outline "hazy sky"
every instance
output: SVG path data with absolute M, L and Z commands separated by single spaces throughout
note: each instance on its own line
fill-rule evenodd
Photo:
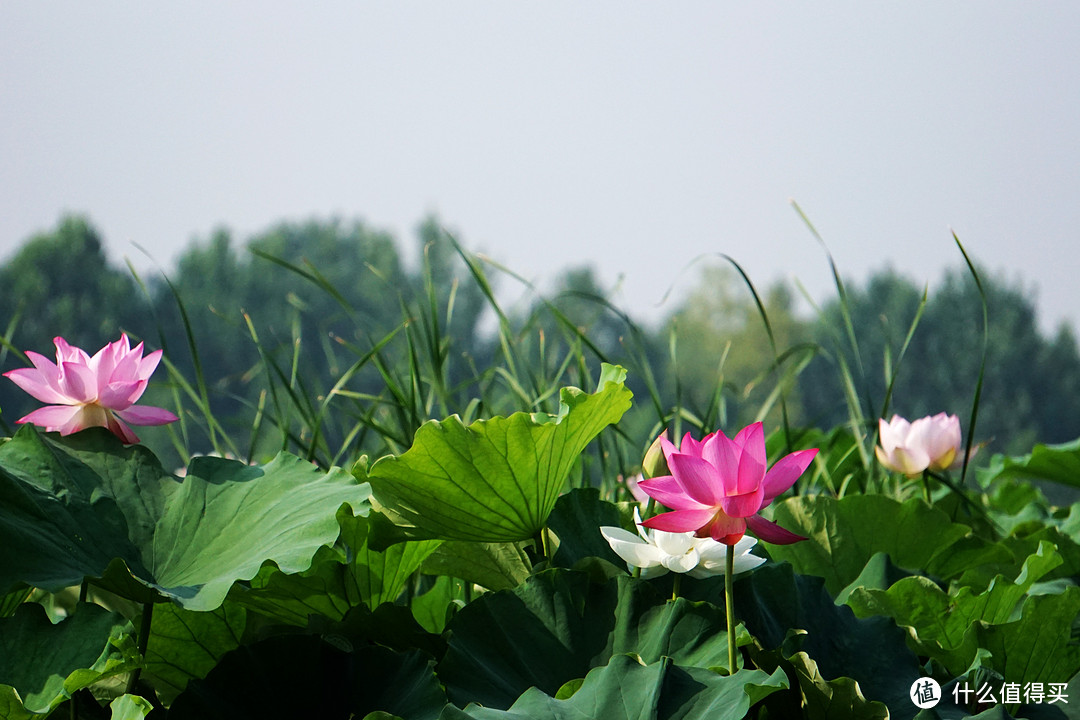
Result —
M 542 283 L 566 265 L 592 262 L 630 310 L 652 316 L 667 287 L 692 285 L 696 273 L 680 271 L 699 254 L 729 253 L 762 285 L 777 277 L 796 277 L 819 299 L 832 284 L 825 256 L 788 203 L 795 198 L 825 236 L 843 273 L 855 277 L 890 264 L 932 289 L 944 267 L 962 263 L 949 231 L 954 229 L 977 261 L 1035 288 L 1044 326 L 1080 319 L 1080 4 L 1073 2 L 736 3 L 732 2 L 190 2 L 164 4 L 129 1 L 0 3 L 0 256 L 6 257 L 32 233 L 54 227 L 63 211 L 85 212 L 104 235 L 115 262 L 125 255 L 147 268 L 132 242 L 146 247 L 166 269 L 188 243 L 225 224 L 242 240 L 282 219 L 358 217 L 411 243 L 413 227 L 431 211 L 475 249 Z

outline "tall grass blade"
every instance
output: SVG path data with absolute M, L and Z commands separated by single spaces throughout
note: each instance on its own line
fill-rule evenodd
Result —
M 734 258 L 722 253 L 721 256 L 735 268 L 751 293 L 765 329 L 774 358 L 776 366 L 780 365 L 780 354 L 776 342 L 775 335 L 764 304 L 754 285 L 741 265 Z M 791 429 L 785 394 L 781 389 L 779 396 L 785 440 L 785 454 L 791 451 L 792 447 Z M 778 383 L 777 387 L 781 387 L 783 383 Z
M 205 421 L 210 442 L 215 451 L 222 453 L 220 435 L 231 445 L 231 440 L 227 440 L 227 434 L 223 433 L 217 420 L 212 413 L 208 387 L 194 332 L 186 306 L 177 289 L 168 276 L 162 273 L 162 277 L 170 291 L 180 315 L 188 347 L 192 360 L 197 391 L 198 405 Z M 179 375 L 174 366 L 170 365 L 171 369 L 170 376 L 174 378 Z M 230 448 L 235 454 L 235 447 Z
M 984 378 L 989 345 L 989 317 L 987 297 L 978 272 L 975 266 L 955 232 L 951 234 L 963 257 L 979 293 L 982 311 L 983 329 L 983 338 L 979 371 L 974 394 L 961 473 L 960 486 L 963 487 L 967 472 L 975 435 L 975 430 Z
M 250 252 L 256 256 L 280 266 L 310 281 L 329 295 L 351 315 L 356 311 L 343 295 L 313 266 L 309 262 L 307 270 L 284 259 L 256 248 L 249 248 Z
M 886 371 L 887 387 L 879 417 L 886 418 L 899 368 L 903 358 L 906 353 L 926 306 L 928 298 L 925 286 L 922 296 L 914 317 L 909 327 L 903 343 L 894 361 L 890 359 L 891 367 Z M 876 443 L 876 431 L 875 433 L 875 445 Z
M 796 201 L 792 200 L 791 204 L 813 236 L 825 252 L 837 291 L 841 316 L 847 338 L 854 360 L 858 378 L 854 377 L 841 351 L 836 354 L 848 404 L 852 430 L 855 434 L 859 445 L 860 456 L 863 466 L 872 471 L 873 466 L 869 450 L 865 445 L 867 417 L 873 410 L 873 404 L 870 393 L 869 385 L 850 311 L 850 305 L 846 289 L 833 256 L 821 235 Z M 858 383 L 863 387 L 863 401 L 859 400 Z

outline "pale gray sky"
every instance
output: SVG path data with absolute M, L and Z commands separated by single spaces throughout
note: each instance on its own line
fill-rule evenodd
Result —
M 937 282 L 943 267 L 963 262 L 949 235 L 954 228 L 977 261 L 1036 287 L 1043 325 L 1080 320 L 1080 4 L 1073 2 L 734 3 L 730 2 L 188 2 L 168 4 L 121 1 L 0 3 L 0 256 L 7 256 L 32 233 L 54 227 L 62 211 L 85 212 L 104 234 L 115 261 L 126 255 L 146 266 L 132 244 L 144 245 L 165 268 L 190 241 L 226 224 L 242 239 L 283 219 L 358 216 L 412 244 L 412 228 L 432 210 L 468 243 L 542 283 L 569 264 L 593 261 L 609 284 L 622 275 L 622 300 L 631 310 L 649 315 L 671 284 L 687 286 L 696 278 L 679 270 L 700 253 L 730 253 L 762 286 L 776 277 L 797 277 L 817 298 L 827 295 L 832 284 L 825 258 L 787 201 L 796 199 L 823 233 L 845 275 L 859 276 L 890 263 L 919 282 Z

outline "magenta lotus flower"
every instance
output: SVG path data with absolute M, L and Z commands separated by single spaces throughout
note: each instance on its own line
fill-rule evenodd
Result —
M 708 537 L 728 545 L 736 545 L 748 528 L 762 540 L 776 544 L 790 544 L 805 539 L 758 515 L 759 511 L 792 486 L 813 460 L 818 449 L 797 451 L 782 458 L 766 471 L 767 462 L 763 426 L 758 422 L 743 429 L 731 440 L 718 430 L 698 442 L 687 433 L 678 449 L 665 438 L 661 441 L 671 474 L 639 482 L 639 488 L 672 511 L 652 517 L 642 524 L 646 527 L 669 532 L 694 531 L 698 537 Z
M 961 431 L 959 419 L 943 412 L 936 415 L 924 417 L 911 422 L 895 414 L 887 424 L 883 419 L 879 420 L 879 433 L 880 445 L 874 449 L 880 463 L 887 468 L 911 477 L 917 476 L 926 470 L 942 471 L 951 468 L 961 456 Z
M 138 442 L 138 438 L 127 425 L 162 425 L 178 420 L 177 416 L 163 408 L 134 405 L 146 389 L 149 378 L 158 365 L 163 351 L 157 350 L 144 357 L 142 342 L 132 349 L 127 336 L 123 334 L 121 339 L 107 345 L 91 357 L 81 349 L 70 345 L 61 337 L 54 338 L 57 363 L 31 350 L 26 353 L 34 367 L 14 370 L 3 374 L 29 394 L 48 405 L 32 412 L 16 422 L 31 423 L 65 436 L 92 426 L 105 427 L 127 444 Z

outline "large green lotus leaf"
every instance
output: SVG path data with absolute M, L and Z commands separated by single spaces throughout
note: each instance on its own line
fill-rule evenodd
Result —
M 953 580 L 970 571 L 1019 562 L 1011 550 L 1000 542 L 992 542 L 975 535 L 970 535 L 962 538 L 948 547 L 947 551 L 937 553 L 931 559 L 925 569 L 926 573 L 940 578 Z
M 0 684 L 0 720 L 33 720 L 37 715 L 26 710 L 24 707 L 16 689 L 8 685 Z
M 169 720 L 237 720 L 273 718 L 336 718 L 363 717 L 372 712 L 381 711 L 411 720 L 435 720 L 447 702 L 425 654 L 418 652 L 398 653 L 384 647 L 368 646 L 347 650 L 310 635 L 282 635 L 240 647 L 226 655 L 204 679 L 192 681 L 169 709 Z
M 1054 445 L 1037 444 L 1030 455 L 1010 457 L 1002 455 L 994 455 L 989 468 L 979 471 L 977 477 L 982 487 L 987 487 L 996 480 L 1011 478 L 1040 479 L 1080 488 L 1080 438 L 1067 443 Z
M 231 597 L 241 604 L 279 622 L 306 627 L 311 616 L 317 616 L 339 622 L 353 608 L 363 604 L 370 608 L 394 601 L 401 595 L 412 575 L 430 554 L 437 549 L 441 541 L 411 541 L 392 545 L 380 552 L 372 549 L 367 542 L 374 522 L 388 522 L 378 513 L 354 516 L 350 508 L 342 507 L 336 516 L 341 530 L 338 548 L 322 547 L 316 553 L 310 568 L 299 573 L 287 573 L 271 564 L 265 565 L 247 587 L 234 587 Z
M 193 610 L 210 610 L 219 606 L 233 581 L 252 578 L 264 561 L 270 560 L 291 573 L 307 568 L 317 548 L 334 541 L 339 531 L 334 512 L 344 503 L 360 508 L 368 501 L 369 489 L 338 468 L 326 474 L 299 458 L 283 453 L 266 466 L 252 467 L 219 458 L 194 458 L 183 481 L 164 471 L 155 457 L 142 446 L 125 447 L 107 431 L 95 428 L 64 438 L 25 426 L 10 441 L 0 446 L 0 588 L 7 589 L 21 582 L 52 591 L 80 583 L 84 578 L 112 577 L 124 564 L 141 587 L 155 589 L 159 599 L 172 599 Z M 128 584 L 109 582 L 110 589 L 142 601 L 129 579 Z
M 331 547 L 323 547 L 316 552 L 310 568 L 300 573 L 285 573 L 272 564 L 266 564 L 246 586 L 234 585 L 228 599 L 278 623 L 305 627 L 312 615 L 337 620 L 342 619 L 351 607 L 345 582 L 345 574 L 339 554 Z
M 354 469 L 359 479 L 370 481 L 378 503 L 392 514 L 396 524 L 409 527 L 414 536 L 484 542 L 513 542 L 533 537 L 544 525 L 566 483 L 570 470 L 589 442 L 608 426 L 618 421 L 630 406 L 632 394 L 624 385 L 625 369 L 604 364 L 597 391 L 591 395 L 576 388 L 563 388 L 558 416 L 521 413 L 464 424 L 457 416 L 424 424 L 417 432 L 412 447 L 402 455 L 381 458 L 366 473 L 360 462 Z
M 805 652 L 797 652 L 788 659 L 798 680 L 803 699 L 803 713 L 807 720 L 830 720 L 834 718 L 843 718 L 847 720 L 888 720 L 891 716 L 889 710 L 884 703 L 869 700 L 864 696 L 858 683 L 850 677 L 827 679 L 822 675 L 816 662 Z M 896 715 L 901 718 L 911 713 L 900 710 Z
M 766 650 L 780 649 L 782 658 L 792 658 L 797 652 L 805 652 L 814 662 L 815 668 L 805 670 L 809 678 L 818 676 L 827 681 L 848 677 L 857 682 L 867 700 L 882 702 L 893 710 L 894 717 L 905 717 L 902 708 L 914 708 L 906 696 L 911 684 L 921 674 L 917 659 L 906 643 L 906 633 L 888 618 L 878 616 L 859 620 L 847 606 L 837 606 L 825 589 L 821 578 L 795 574 L 789 564 L 767 564 L 734 582 L 735 615 Z M 718 593 L 722 583 L 711 583 Z M 702 592 L 711 586 L 707 583 L 702 583 Z
M 955 577 L 950 581 L 954 585 L 971 587 L 976 591 L 980 592 L 989 586 L 999 574 L 1011 578 L 1020 574 L 1030 555 L 1036 554 L 1043 543 L 1051 543 L 1062 562 L 1043 578 L 1043 582 L 1061 580 L 1072 585 L 1072 578 L 1080 574 L 1080 545 L 1072 538 L 1077 536 L 1066 534 L 1057 527 L 1045 525 L 1041 523 L 1029 523 L 1024 527 L 1016 528 L 1013 534 L 999 540 L 996 545 L 1012 556 L 992 559 L 985 564 L 966 569 L 959 577 Z
M 917 575 L 901 579 L 886 590 L 859 588 L 852 592 L 847 602 L 859 616 L 884 615 L 893 618 L 897 624 L 913 628 L 916 634 L 914 640 L 919 654 L 937 659 L 955 676 L 964 673 L 974 659 L 975 648 L 970 641 L 969 629 L 977 623 L 998 625 L 1009 622 L 1032 585 L 1062 562 L 1050 542 L 1042 542 L 1037 553 L 1027 559 L 1020 574 L 1014 582 L 1001 576 L 996 577 L 984 592 L 979 593 L 966 586 L 948 594 L 931 580 Z
M 502 590 L 515 588 L 530 575 L 532 567 L 520 543 L 486 543 L 463 541 L 445 541 L 422 565 L 423 572 L 432 575 L 444 575 L 474 583 L 490 590 Z
M 363 507 L 369 499 L 369 488 L 357 485 L 348 473 L 336 468 L 326 474 L 300 458 L 283 453 L 265 466 L 248 468 L 236 462 L 214 458 L 195 459 L 189 468 L 187 477 L 171 497 L 155 533 L 152 560 L 157 572 L 155 587 L 194 611 L 218 608 L 234 581 L 254 577 L 264 562 L 272 561 L 284 572 L 297 572 L 308 568 L 316 549 L 334 541 L 340 530 L 334 514 L 344 503 L 353 508 Z
M 742 720 L 753 704 L 774 692 L 787 688 L 787 679 L 782 670 L 772 675 L 759 670 L 741 670 L 731 676 L 722 676 L 704 669 L 679 667 L 667 657 L 647 666 L 634 657 L 622 654 L 611 657 L 610 662 L 589 672 L 573 695 L 565 699 L 558 699 L 538 688 L 529 688 L 506 711 L 470 704 L 463 710 L 448 705 L 439 720 L 590 720 L 596 718 L 607 720 Z
M 240 646 L 246 623 L 246 612 L 243 608 L 228 600 L 221 607 L 209 612 L 190 611 L 172 603 L 156 605 L 153 610 L 150 637 L 145 658 L 146 662 L 143 678 L 154 687 L 162 701 L 168 704 L 185 688 L 190 680 L 204 677 L 226 653 Z
M 2 710 L 7 703 L 7 716 L 20 717 L 18 697 L 28 712 L 47 713 L 58 706 L 74 692 L 106 677 L 132 670 L 136 665 L 118 649 L 122 636 L 131 632 L 131 625 L 121 616 L 93 604 L 79 604 L 74 613 L 60 623 L 53 625 L 42 606 L 36 603 L 23 603 L 12 617 L 0 619 L 0 717 L 5 717 Z
M 323 638 L 333 638 L 337 641 L 343 640 L 356 647 L 372 644 L 383 646 L 401 652 L 419 650 L 430 658 L 442 657 L 447 649 L 445 637 L 430 632 L 420 625 L 409 607 L 385 603 L 373 611 L 364 606 L 353 608 L 340 622 L 328 622 L 313 619 L 307 631 L 320 634 Z
M 1063 563 L 1049 573 L 1048 578 L 1071 578 L 1080 574 L 1080 546 L 1076 539 L 1080 537 L 1075 531 L 1067 534 L 1055 527 L 1034 528 L 1028 534 L 1011 536 L 1002 540 L 1000 544 L 1011 550 L 1016 557 L 1025 558 L 1037 550 L 1038 546 L 1044 542 L 1050 542 L 1062 559 Z
M 741 669 L 732 675 L 724 676 L 696 667 L 680 667 L 671 665 L 663 687 L 657 717 L 673 720 L 707 720 L 746 717 L 751 706 L 790 686 L 785 673 L 779 670 L 770 674 L 758 669 Z
M 914 571 L 925 569 L 935 557 L 969 534 L 970 527 L 952 522 L 945 513 L 916 498 L 903 503 L 881 495 L 849 495 L 839 500 L 821 495 L 789 498 L 776 507 L 774 518 L 781 526 L 806 537 L 809 541 L 786 545 L 770 545 L 769 552 L 774 559 L 789 561 L 797 572 L 824 577 L 829 591 L 835 596 L 857 577 L 875 553 L 885 552 L 894 564 L 903 569 Z M 971 561 L 978 561 L 981 556 L 975 555 Z
M 599 489 L 594 488 L 576 488 L 560 497 L 549 519 L 548 526 L 558 537 L 559 546 L 552 559 L 554 566 L 571 567 L 586 557 L 597 557 L 608 561 L 620 567 L 625 567 L 625 562 L 611 548 L 598 529 L 602 526 L 621 526 L 621 516 L 618 506 L 600 499 Z
M 441 635 L 452 616 L 464 606 L 462 581 L 444 575 L 435 579 L 433 585 L 425 592 L 413 598 L 410 609 L 418 623 L 428 632 Z
M 350 592 L 350 599 L 353 605 L 363 603 L 373 609 L 386 602 L 394 602 L 402 593 L 413 574 L 442 543 L 438 540 L 418 540 L 394 544 L 380 551 L 373 549 L 368 541 L 369 532 L 375 524 L 388 522 L 382 514 L 372 513 L 366 517 L 354 517 L 348 512 L 339 512 L 339 520 L 342 530 L 342 539 L 351 551 L 351 560 L 344 565 L 346 586 Z
M 1074 640 L 1073 628 L 1080 612 L 1080 587 L 1071 586 L 1062 594 L 1030 596 L 1024 603 L 1020 620 L 1000 625 L 978 628 L 979 644 L 991 653 L 993 667 L 1007 681 L 1025 684 L 1029 682 L 1066 683 L 1080 671 L 1080 648 Z
M 153 709 L 151 703 L 144 698 L 134 695 L 126 694 L 114 699 L 110 704 L 111 715 L 109 720 L 144 720 Z
M 32 591 L 32 589 L 24 585 L 19 585 L 13 590 L 0 596 L 0 618 L 6 617 L 10 617 L 17 609 L 29 596 Z
M 878 552 L 872 556 L 858 577 L 854 580 L 838 594 L 835 600 L 836 604 L 846 604 L 847 599 L 855 589 L 862 588 L 886 590 L 901 578 L 911 575 L 899 569 L 892 563 L 886 553 Z
M 614 654 L 633 653 L 650 663 L 669 656 L 681 665 L 707 668 L 728 666 L 725 612 L 715 605 L 681 599 L 671 602 L 650 583 L 623 576 L 601 583 L 593 583 L 585 572 L 553 569 L 534 575 L 516 589 L 486 594 L 458 611 L 448 625 L 449 645 L 438 671 L 452 701 L 460 705 L 474 701 L 489 707 L 507 708 L 531 685 L 553 696 L 565 682 L 585 676 L 590 669 L 605 664 Z M 740 642 L 750 642 L 744 633 Z

